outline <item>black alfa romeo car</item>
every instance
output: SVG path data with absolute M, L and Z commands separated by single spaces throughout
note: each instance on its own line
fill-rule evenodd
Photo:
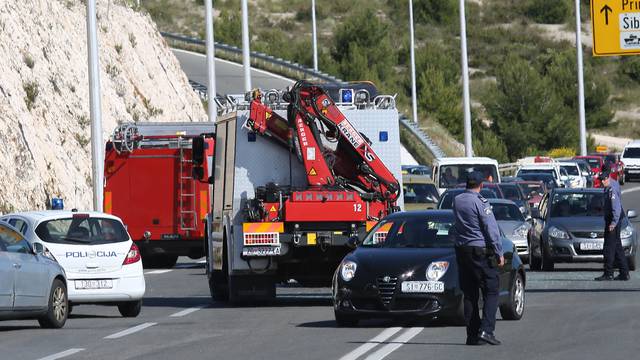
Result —
M 448 322 L 460 324 L 463 320 L 463 295 L 458 282 L 458 267 L 455 260 L 454 237 L 455 228 L 453 212 L 448 209 L 395 213 L 382 220 L 368 234 L 355 250 L 346 256 L 334 274 L 332 294 L 336 321 L 341 326 L 355 326 L 360 319 L 376 317 L 390 317 L 403 315 L 422 316 L 432 319 L 443 319 Z M 500 311 L 503 319 L 519 320 L 524 312 L 525 270 L 512 242 L 502 235 L 506 263 L 500 273 Z

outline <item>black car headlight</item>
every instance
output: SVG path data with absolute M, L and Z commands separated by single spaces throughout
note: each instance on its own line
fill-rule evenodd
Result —
M 351 261 L 345 261 L 341 264 L 340 269 L 340 274 L 342 279 L 347 282 L 352 280 L 355 276 L 356 271 L 357 269 L 357 265 L 355 262 Z
M 449 262 L 445 261 L 441 261 L 437 262 L 432 262 L 427 268 L 425 276 L 427 280 L 432 281 L 437 281 L 441 279 L 446 273 L 449 267 Z

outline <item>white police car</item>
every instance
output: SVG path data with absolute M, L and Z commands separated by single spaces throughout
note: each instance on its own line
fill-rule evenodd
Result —
M 145 282 L 140 252 L 133 242 L 120 219 L 108 214 L 93 212 L 77 212 L 52 210 L 17 213 L 2 216 L 0 220 L 5 221 L 20 231 L 31 244 L 40 243 L 45 247 L 45 254 L 56 259 L 66 272 L 68 284 L 68 299 L 71 304 L 116 304 L 123 317 L 135 317 L 139 315 L 145 290 Z

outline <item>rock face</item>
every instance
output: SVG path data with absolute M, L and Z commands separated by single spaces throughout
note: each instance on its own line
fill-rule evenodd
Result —
M 53 197 L 63 197 L 66 208 L 90 209 L 92 202 L 89 100 L 87 60 L 86 9 L 82 0 L 2 0 L 0 7 L 0 213 L 46 208 Z M 105 142 L 118 123 L 130 121 L 205 121 L 206 117 L 202 104 L 189 85 L 186 77 L 150 18 L 117 1 L 98 1 L 98 34 L 101 76 L 103 135 Z

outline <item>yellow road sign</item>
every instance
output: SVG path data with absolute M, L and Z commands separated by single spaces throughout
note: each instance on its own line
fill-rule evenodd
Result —
M 640 0 L 591 0 L 591 13 L 593 33 L 593 56 L 611 56 L 640 54 Z

